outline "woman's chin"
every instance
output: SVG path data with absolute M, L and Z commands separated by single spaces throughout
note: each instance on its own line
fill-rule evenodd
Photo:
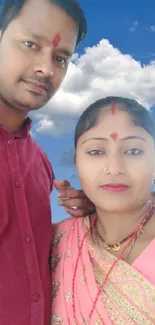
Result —
M 135 209 L 135 205 L 133 204 L 129 204 L 129 202 L 122 202 L 110 201 L 112 202 L 107 202 L 103 203 L 103 202 L 100 204 L 95 204 L 96 208 L 97 208 L 102 211 L 109 213 L 123 213 L 134 210 Z

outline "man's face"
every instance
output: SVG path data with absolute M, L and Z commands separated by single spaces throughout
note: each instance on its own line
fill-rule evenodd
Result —
M 78 29 L 76 24 L 71 17 L 58 7 L 45 0 L 29 0 L 23 8 L 19 16 L 9 24 L 7 28 L 1 36 L 0 47 L 0 96 L 9 104 L 22 112 L 37 109 L 45 105 L 58 89 L 66 74 L 70 57 L 71 57 L 75 49 L 78 35 Z

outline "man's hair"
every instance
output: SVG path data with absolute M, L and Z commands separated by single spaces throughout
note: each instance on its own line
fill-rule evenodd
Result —
M 79 0 L 45 0 L 52 3 L 50 4 L 54 4 L 56 5 L 66 12 L 76 23 L 79 29 L 79 31 L 77 41 L 77 45 L 80 43 L 85 36 L 87 32 L 87 24 L 85 16 L 83 11 L 78 1 Z M 20 13 L 24 5 L 26 4 L 27 0 L 2 0 L 2 3 L 0 7 L 0 27 L 2 30 L 2 32 L 4 32 L 8 26 L 10 22 L 16 18 Z

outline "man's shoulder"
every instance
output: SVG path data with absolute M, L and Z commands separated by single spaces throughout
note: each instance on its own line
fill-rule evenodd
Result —
M 39 155 L 44 163 L 51 167 L 51 164 L 46 154 L 42 148 L 37 144 L 35 140 L 31 137 L 32 146 L 36 149 L 37 154 Z

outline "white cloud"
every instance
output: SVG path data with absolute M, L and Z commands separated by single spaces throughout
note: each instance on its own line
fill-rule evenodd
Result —
M 153 26 L 150 26 L 150 30 L 153 32 L 155 32 L 155 26 L 151 25 Z
M 139 23 L 138 21 L 134 21 L 130 27 L 129 30 L 131 32 L 135 32 L 136 29 Z
M 53 133 L 55 126 L 54 127 L 54 122 L 52 120 L 48 120 L 48 117 L 45 116 L 44 118 L 41 118 L 40 122 L 39 120 L 36 126 L 36 132 L 40 131 L 41 132 L 45 130 L 49 133 Z
M 70 64 L 66 78 L 61 88 L 51 101 L 41 110 L 36 113 L 37 120 L 36 127 L 36 132 L 38 132 L 57 135 L 70 130 L 75 124 L 75 120 L 88 105 L 98 99 L 110 95 L 122 96 L 135 99 L 147 107 L 155 103 L 155 61 L 151 61 L 148 65 L 142 66 L 142 64 L 129 55 L 121 53 L 118 49 L 113 47 L 108 40 L 104 39 L 95 46 L 87 48 L 82 56 L 74 55 L 73 61 Z

